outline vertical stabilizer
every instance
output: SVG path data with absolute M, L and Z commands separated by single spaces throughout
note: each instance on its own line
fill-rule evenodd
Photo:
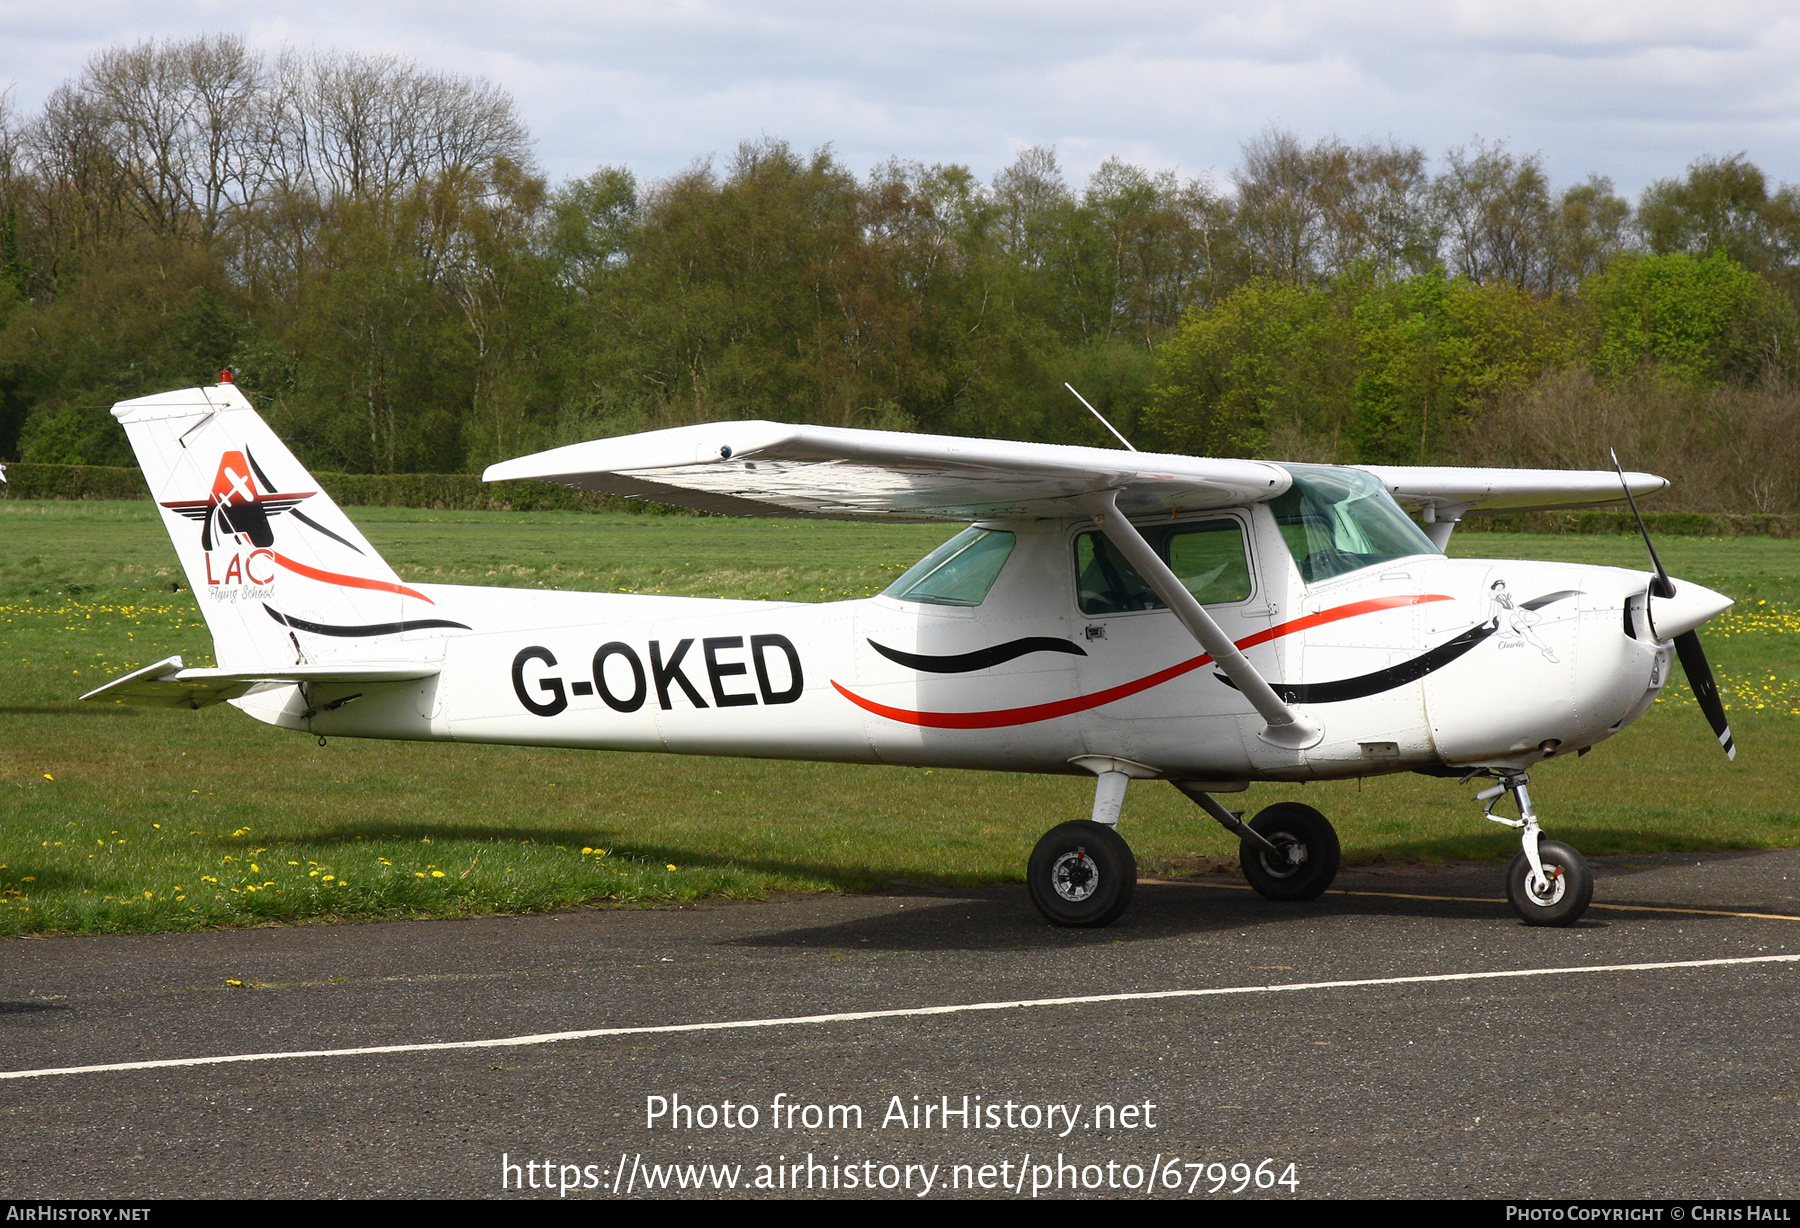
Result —
M 219 668 L 236 671 L 396 657 L 404 630 L 461 626 L 440 617 L 428 596 L 403 583 L 232 384 L 176 391 L 117 403 L 112 412 L 125 429 L 213 637 Z

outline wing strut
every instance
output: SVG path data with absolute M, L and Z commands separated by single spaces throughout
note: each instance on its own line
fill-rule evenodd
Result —
M 1116 491 L 1108 490 L 1078 497 L 1073 502 L 1093 518 L 1112 542 L 1257 710 L 1267 724 L 1260 736 L 1270 744 L 1295 751 L 1317 744 L 1324 734 L 1318 723 L 1285 703 L 1162 560 L 1146 540 L 1116 507 Z

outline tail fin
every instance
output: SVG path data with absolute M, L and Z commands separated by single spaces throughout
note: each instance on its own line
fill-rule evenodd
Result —
M 409 631 L 463 626 L 435 616 L 431 598 L 403 583 L 232 384 L 171 392 L 117 403 L 112 412 L 125 429 L 213 637 L 219 668 L 245 671 L 301 664 L 324 664 L 402 655 L 378 641 Z

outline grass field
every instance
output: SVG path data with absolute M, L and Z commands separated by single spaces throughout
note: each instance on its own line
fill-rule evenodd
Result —
M 178 575 L 172 548 L 147 503 L 0 503 L 0 934 L 150 930 L 322 919 L 535 910 L 593 901 L 628 903 L 797 891 L 863 890 L 899 881 L 957 884 L 1019 879 L 1031 845 L 1052 822 L 1087 814 L 1092 786 L 1077 779 L 493 747 L 313 740 L 260 725 L 225 705 L 192 712 L 81 705 L 74 696 L 128 669 L 179 651 L 190 664 L 210 664 L 209 639 L 190 593 L 170 591 Z M 1592 754 L 1539 768 L 1533 794 L 1552 834 L 1591 854 L 1800 844 L 1800 811 L 1786 782 L 1800 727 L 1800 541 L 1672 539 L 1659 543 L 1670 571 L 1738 597 L 1740 605 L 1702 632 L 1730 705 L 1741 754 L 1728 764 L 1679 678 L 1648 717 Z M 408 580 L 828 601 L 872 594 L 948 534 L 952 527 L 755 522 L 677 517 L 353 509 L 353 518 Z M 1469 786 L 1407 775 L 1346 784 L 1255 787 L 1240 805 L 1303 797 L 1334 819 L 1350 861 L 1512 856 L 1513 836 L 1481 820 Z M 1123 827 L 1147 871 L 1178 869 L 1235 853 L 1235 842 L 1165 784 L 1134 788 Z M 1641 545 L 1629 537 L 1539 537 L 1462 532 L 1451 543 L 1456 555 L 1582 560 L 1642 567 Z

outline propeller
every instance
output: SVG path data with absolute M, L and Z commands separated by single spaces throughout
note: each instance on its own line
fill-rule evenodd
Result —
M 1729 759 L 1735 760 L 1735 745 L 1717 686 L 1696 630 L 1690 629 L 1674 637 L 1673 642 L 1692 691 Z M 1674 597 L 1676 589 L 1661 562 L 1614 450 L 1608 450 L 1656 573 L 1650 585 L 1649 596 L 1667 599 Z M 1647 614 L 1652 602 L 1646 601 Z

